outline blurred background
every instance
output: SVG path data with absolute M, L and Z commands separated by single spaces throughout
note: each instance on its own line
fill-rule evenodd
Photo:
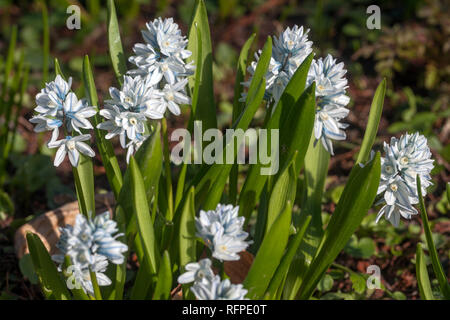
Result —
M 346 121 L 350 126 L 347 130 L 348 140 L 336 145 L 336 155 L 331 159 L 329 176 L 323 201 L 323 218 L 326 223 L 339 198 L 362 139 L 374 90 L 384 76 L 389 83 L 376 148 L 381 150 L 382 142 L 406 132 L 419 131 L 427 137 L 435 160 L 432 186 L 426 199 L 435 239 L 445 270 L 450 270 L 450 236 L 449 204 L 444 192 L 450 176 L 450 111 L 448 107 L 450 88 L 450 1 L 436 0 L 375 1 L 371 0 L 246 0 L 206 0 L 213 45 L 215 92 L 220 128 L 230 127 L 235 71 L 241 47 L 252 33 L 258 34 L 253 51 L 260 49 L 268 35 L 278 35 L 286 26 L 301 25 L 310 29 L 309 37 L 314 43 L 316 58 L 330 53 L 345 64 L 349 81 L 350 113 Z M 58 169 L 52 166 L 53 151 L 46 147 L 47 135 L 33 133 L 33 126 L 28 121 L 33 114 L 34 98 L 45 82 L 54 79 L 53 60 L 58 59 L 65 75 L 73 77 L 73 87 L 79 97 L 85 96 L 81 80 L 82 58 L 88 53 L 95 69 L 94 75 L 100 101 L 108 97 L 108 87 L 117 85 L 110 63 L 106 30 L 106 1 L 96 0 L 77 1 L 61 0 L 0 0 L 0 266 L 0 299 L 40 299 L 36 276 L 30 269 L 29 261 L 16 259 L 13 246 L 13 236 L 16 229 L 36 216 L 76 199 L 70 164 L 66 161 Z M 417 217 L 395 229 L 384 220 L 376 225 L 373 209 L 339 257 L 335 266 L 319 284 L 319 295 L 326 299 L 358 299 L 371 298 L 418 299 L 419 295 L 415 278 L 415 243 L 425 241 L 421 234 L 421 220 Z M 186 36 L 196 0 L 115 0 L 125 54 L 131 56 L 134 43 L 142 42 L 140 30 L 144 28 L 146 22 L 160 16 L 173 17 Z M 367 291 L 362 276 L 370 264 L 380 265 L 383 283 L 387 290 Z M 70 30 L 66 27 L 67 7 L 73 3 L 81 8 L 81 30 Z M 381 30 L 368 30 L 366 8 L 374 3 L 381 8 Z M 108 185 L 99 157 L 94 163 L 96 192 L 104 192 Z M 184 127 L 190 111 L 186 107 L 182 118 L 170 118 L 170 128 Z M 254 120 L 256 127 L 263 116 L 262 111 Z M 124 153 L 119 146 L 115 153 Z

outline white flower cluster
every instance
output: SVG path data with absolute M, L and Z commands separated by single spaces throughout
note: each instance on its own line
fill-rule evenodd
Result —
M 308 55 L 312 52 L 312 41 L 308 41 L 307 37 L 309 30 L 304 31 L 303 27 L 299 28 L 296 24 L 292 29 L 288 28 L 278 37 L 274 37 L 274 43 L 272 51 L 272 55 L 266 75 L 266 87 L 265 98 L 269 100 L 273 99 L 276 103 L 279 99 L 285 87 L 297 69 Z M 243 82 L 244 86 L 249 87 L 258 62 L 261 51 L 260 49 L 255 55 L 256 61 L 253 61 L 247 70 L 251 75 L 249 81 Z M 243 99 L 247 96 L 243 93 Z
M 392 136 L 390 144 L 384 143 L 384 149 L 387 157 L 381 158 L 381 179 L 377 194 L 383 194 L 383 196 L 377 204 L 386 203 L 377 215 L 376 222 L 384 215 L 394 226 L 398 226 L 401 216 L 406 219 L 411 219 L 411 215 L 419 214 L 413 205 L 419 203 L 418 192 L 416 182 L 416 175 L 419 175 L 421 181 L 422 195 L 426 196 L 426 188 L 432 184 L 431 181 L 430 173 L 434 166 L 430 150 L 427 144 L 427 139 L 422 135 L 417 132 L 416 133 L 403 135 L 398 139 Z
M 348 125 L 338 122 L 349 114 L 349 110 L 345 107 L 351 99 L 346 95 L 347 81 L 345 77 L 346 71 L 342 62 L 337 64 L 333 56 L 329 55 L 324 59 L 313 60 L 307 78 L 307 86 L 311 85 L 314 80 L 316 84 L 316 92 L 317 107 L 314 128 L 315 144 L 320 140 L 327 151 L 333 155 L 332 140 L 345 140 L 346 136 L 344 130 Z M 272 51 L 272 55 L 266 75 L 266 86 L 265 99 L 271 102 L 276 106 L 286 86 L 298 68 L 304 60 L 312 51 L 312 41 L 308 41 L 307 35 L 309 31 L 295 25 L 292 29 L 288 27 L 279 37 L 274 37 L 274 43 Z M 255 56 L 257 60 L 252 62 L 248 69 L 251 76 L 249 80 L 243 83 L 244 86 L 249 87 L 258 62 L 261 50 Z M 244 93 L 240 101 L 245 101 L 246 93 Z
M 242 284 L 231 284 L 230 279 L 221 280 L 220 276 L 214 274 L 213 270 L 211 268 L 212 262 L 208 259 L 203 259 L 196 263 L 188 263 L 185 268 L 188 271 L 178 277 L 178 282 L 184 284 L 194 282 L 191 288 L 192 291 L 198 300 L 246 300 L 245 296 L 248 291 L 244 289 Z
M 30 122 L 36 124 L 34 131 L 39 132 L 52 131 L 52 137 L 48 144 L 48 148 L 59 148 L 54 161 L 54 166 L 59 166 L 68 153 L 71 164 L 75 167 L 78 165 L 80 152 L 85 155 L 90 157 L 94 157 L 95 153 L 87 144 L 81 141 L 87 141 L 92 137 L 88 134 L 82 134 L 80 129 L 93 129 L 92 125 L 88 119 L 97 113 L 96 108 L 92 106 L 89 106 L 86 99 L 79 100 L 71 90 L 72 78 L 67 82 L 58 74 L 53 82 L 47 83 L 40 93 L 37 94 L 36 99 L 37 106 L 34 110 L 38 113 L 30 119 Z M 66 135 L 65 139 L 57 140 L 62 126 Z M 68 135 L 68 133 L 77 134 L 74 136 Z
M 162 20 L 160 18 L 146 24 L 147 30 L 141 31 L 145 42 L 136 44 L 133 49 L 136 55 L 131 57 L 129 61 L 138 67 L 128 72 L 129 76 L 124 76 L 124 81 L 121 90 L 111 87 L 110 92 L 111 99 L 105 102 L 105 108 L 99 112 L 106 120 L 98 125 L 99 129 L 108 130 L 107 139 L 119 136 L 122 148 L 127 148 L 127 163 L 132 154 L 137 151 L 147 137 L 145 126 L 147 119 L 162 119 L 167 109 L 173 114 L 177 116 L 181 114 L 180 105 L 186 105 L 192 103 L 184 90 L 188 82 L 186 77 L 192 74 L 194 66 L 185 63 L 184 59 L 190 56 L 191 52 L 185 49 L 187 41 L 172 18 Z
M 122 264 L 125 258 L 122 254 L 128 250 L 128 246 L 116 239 L 124 234 L 118 232 L 116 221 L 110 219 L 109 212 L 105 212 L 92 218 L 90 216 L 87 220 L 84 215 L 78 213 L 74 226 L 68 225 L 64 228 L 60 228 L 61 236 L 56 246 L 62 253 L 51 256 L 56 263 L 63 264 L 65 256 L 69 256 L 73 265 L 72 270 L 76 282 L 80 284 L 84 291 L 93 295 L 93 289 L 90 276 L 90 271 L 95 272 L 99 286 L 105 286 L 111 284 L 110 280 L 104 273 L 108 265 L 108 260 L 114 264 Z
M 346 135 L 343 130 L 349 125 L 338 122 L 349 114 L 349 110 L 345 107 L 351 99 L 346 95 L 347 81 L 345 77 L 346 71 L 343 63 L 336 64 L 336 60 L 330 54 L 324 59 L 320 58 L 317 60 L 313 60 L 308 74 L 307 85 L 311 85 L 314 80 L 316 84 L 315 92 L 317 108 L 315 117 L 314 130 L 315 142 L 321 140 L 324 147 L 331 155 L 334 155 L 332 141 L 330 140 L 346 140 Z
M 203 239 L 205 243 L 213 252 L 213 257 L 222 261 L 231 261 L 240 259 L 238 253 L 245 250 L 252 241 L 243 241 L 248 237 L 248 233 L 242 230 L 245 221 L 245 217 L 238 217 L 238 213 L 239 207 L 237 206 L 218 204 L 215 210 L 205 211 L 201 210 L 198 218 L 195 218 L 196 222 L 197 236 Z

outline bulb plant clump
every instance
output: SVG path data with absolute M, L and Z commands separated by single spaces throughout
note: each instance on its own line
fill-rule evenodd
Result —
M 203 0 L 198 1 L 188 35 L 184 36 L 173 18 L 158 18 L 148 22 L 142 32 L 142 42 L 134 45 L 131 52 L 123 52 L 113 0 L 108 0 L 108 26 L 109 50 L 118 85 L 109 89 L 109 95 L 101 105 L 98 101 L 95 82 L 88 55 L 83 61 L 83 76 L 86 98 L 79 99 L 72 91 L 72 79 L 64 77 L 56 59 L 57 75 L 36 96 L 36 115 L 30 119 L 36 132 L 52 131 L 48 148 L 57 148 L 54 165 L 59 166 L 67 156 L 72 166 L 80 211 L 74 224 L 62 227 L 57 246 L 59 253 L 50 257 L 37 236 L 28 233 L 27 239 L 34 267 L 49 299 L 171 299 L 176 294 L 185 299 L 213 300 L 276 299 L 309 299 L 313 297 L 318 284 L 379 196 L 377 222 L 383 216 L 397 227 L 401 218 L 410 219 L 419 212 L 413 206 L 422 203 L 431 182 L 432 156 L 425 137 L 419 133 L 407 133 L 384 144 L 384 157 L 373 151 L 386 88 L 384 79 L 376 91 L 359 153 L 338 203 L 326 227 L 321 220 L 321 200 L 330 159 L 346 136 L 345 118 L 349 115 L 348 73 L 341 58 L 331 56 L 315 57 L 308 29 L 295 25 L 268 39 L 247 68 L 246 63 L 254 35 L 244 45 L 238 62 L 232 128 L 247 130 L 261 105 L 266 116 L 262 129 L 278 130 L 279 138 L 271 150 L 278 153 L 277 163 L 279 170 L 270 175 L 259 174 L 268 165 L 259 160 L 249 165 L 242 184 L 238 183 L 239 166 L 238 162 L 203 164 L 182 163 L 177 171 L 171 161 L 166 117 L 179 117 L 188 108 L 191 117 L 185 129 L 194 135 L 194 122 L 201 121 L 205 128 L 217 128 L 217 120 L 212 81 L 211 43 L 206 8 Z M 95 155 L 97 149 L 116 203 L 114 210 L 96 215 L 92 159 Z M 129 255 L 136 255 L 139 267 L 133 279 L 125 279 Z M 245 279 L 238 282 L 226 267 L 230 262 L 245 267 Z M 123 173 L 112 145 L 116 140 L 125 151 L 126 169 Z M 220 156 L 232 149 L 224 136 L 224 143 L 215 153 Z M 252 262 L 246 266 L 243 256 Z

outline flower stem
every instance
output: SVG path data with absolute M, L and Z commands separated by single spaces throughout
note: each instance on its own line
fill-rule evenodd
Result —
M 166 189 L 168 205 L 168 211 L 166 217 L 168 220 L 172 220 L 173 216 L 173 197 L 172 182 L 170 165 L 169 146 L 167 128 L 167 122 L 164 117 L 162 120 L 162 129 L 164 148 L 164 163 L 165 169 L 166 185 Z
M 90 275 L 93 288 L 94 292 L 95 299 L 98 300 L 102 300 L 102 297 L 100 289 L 98 283 L 96 275 L 96 273 L 91 270 L 90 271 Z

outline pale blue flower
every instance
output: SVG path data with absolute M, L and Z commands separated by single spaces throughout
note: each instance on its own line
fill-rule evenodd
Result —
M 212 226 L 212 230 L 216 229 L 212 243 L 213 244 L 212 248 L 213 254 L 212 252 L 213 257 L 221 261 L 236 261 L 240 259 L 240 257 L 238 253 L 244 251 L 248 247 L 249 243 L 235 236 L 231 236 L 224 234 L 224 229 L 216 221 Z
M 64 228 L 60 228 L 61 232 L 61 236 L 57 244 L 57 248 L 62 252 L 62 256 L 69 255 L 73 264 L 78 265 L 82 268 L 87 268 L 91 266 L 95 263 L 97 254 L 103 256 L 108 260 L 115 264 L 120 264 L 124 262 L 123 252 L 127 251 L 129 247 L 116 239 L 124 234 L 118 232 L 117 223 L 110 219 L 109 212 L 105 212 L 96 216 L 92 219 L 91 217 L 87 218 L 81 214 L 77 215 L 74 226 L 68 225 Z M 61 258 L 57 256 L 56 259 Z
M 416 182 L 416 175 L 419 175 L 422 183 L 422 195 L 426 196 L 426 188 L 432 184 L 430 173 L 433 168 L 433 162 L 426 138 L 418 133 L 401 135 L 400 140 L 392 136 L 390 144 L 384 143 L 384 149 L 387 157 L 381 158 L 381 175 L 380 182 L 377 194 L 382 194 L 383 196 L 377 204 L 385 204 L 381 209 L 377 216 L 376 223 L 384 215 L 394 226 L 398 226 L 401 217 L 409 219 L 418 213 L 414 206 L 419 203 L 419 197 Z
M 199 218 L 195 218 L 196 227 L 197 231 L 196 235 L 201 238 L 202 238 L 206 245 L 213 251 L 213 255 L 216 259 L 228 261 L 239 260 L 240 256 L 237 253 L 244 251 L 251 242 L 243 241 L 248 237 L 248 233 L 242 230 L 245 221 L 245 217 L 239 217 L 238 212 L 239 208 L 231 205 L 226 205 L 218 204 L 215 210 L 204 211 L 200 210 Z
M 426 196 L 426 188 L 432 184 L 430 173 L 434 166 L 433 164 L 434 160 L 431 159 L 431 153 L 427 143 L 427 139 L 422 135 L 417 132 L 415 133 L 402 135 L 399 140 L 392 136 L 390 147 L 392 151 L 392 157 L 396 160 L 398 172 L 405 180 L 408 184 L 416 188 L 416 175 L 420 176 L 422 188 L 422 194 Z
M 339 122 L 348 115 L 349 111 L 345 106 L 349 103 L 350 99 L 346 94 L 347 80 L 345 77 L 346 71 L 343 63 L 336 64 L 336 60 L 330 54 L 324 59 L 320 58 L 317 60 L 313 60 L 308 74 L 307 81 L 308 86 L 315 82 L 316 86 L 315 94 L 317 103 L 317 107 L 314 126 L 315 144 L 320 140 L 324 147 L 332 156 L 334 154 L 332 140 L 346 140 L 346 135 L 344 130 L 349 125 Z
M 131 155 L 133 155 L 141 146 L 149 136 L 150 135 L 144 135 L 137 133 L 135 139 L 128 142 L 126 146 L 127 150 L 126 160 L 128 164 L 129 163 Z
M 186 272 L 178 277 L 178 283 L 184 284 L 192 282 L 197 282 L 210 281 L 214 278 L 214 274 L 211 268 L 212 263 L 210 259 L 206 258 L 196 262 L 192 263 L 188 263 L 185 267 Z
M 82 135 L 75 136 L 73 137 L 68 135 L 65 139 L 57 140 L 53 137 L 51 141 L 47 144 L 49 148 L 58 148 L 55 157 L 54 162 L 54 166 L 59 166 L 62 162 L 68 153 L 68 157 L 73 167 L 77 167 L 79 161 L 80 153 L 90 157 L 94 157 L 95 153 L 89 145 L 83 142 L 90 140 L 91 136 L 90 134 L 84 134 Z
M 276 105 L 286 86 L 295 72 L 304 60 L 312 51 L 312 41 L 308 41 L 307 35 L 309 31 L 304 32 L 303 28 L 296 25 L 291 29 L 289 27 L 282 32 L 279 37 L 274 37 L 272 53 L 267 72 L 265 76 L 266 82 L 265 100 L 273 100 Z M 255 59 L 247 69 L 251 76 L 249 80 L 242 83 L 245 87 L 249 87 L 258 62 L 261 54 L 261 49 L 255 55 Z M 240 101 L 245 101 L 247 95 L 244 92 Z
M 106 139 L 110 139 L 118 135 L 122 148 L 126 148 L 127 144 L 126 139 L 135 140 L 138 135 L 142 135 L 145 131 L 146 116 L 142 113 L 137 113 L 125 111 L 120 111 L 119 106 L 113 105 L 100 110 L 100 115 L 104 117 L 107 121 L 102 122 L 96 126 L 97 128 L 108 131 L 105 137 Z
M 115 106 L 119 107 L 120 111 L 126 111 L 136 113 L 144 113 L 147 108 L 147 104 L 153 97 L 153 93 L 154 89 L 147 78 L 143 78 L 139 76 L 134 77 L 124 76 L 124 81 L 121 90 L 111 86 L 109 90 L 111 99 L 105 101 L 105 105 L 110 107 Z
M 59 128 L 63 126 L 69 132 L 75 131 L 81 134 L 81 129 L 93 129 L 92 125 L 88 119 L 96 114 L 97 112 L 95 107 L 89 106 L 86 99 L 79 100 L 73 92 L 70 92 L 71 82 L 70 78 L 68 83 L 58 75 L 53 82 L 47 83 L 45 88 L 36 96 L 36 100 L 37 106 L 35 110 L 38 114 L 29 120 L 32 123 L 37 124 L 34 130 L 36 132 L 53 131 L 51 143 L 59 137 Z
M 65 117 L 67 130 L 70 132 L 74 130 L 81 133 L 81 129 L 93 129 L 93 126 L 87 118 L 89 118 L 93 116 L 97 113 L 96 108 L 89 106 L 86 99 L 79 100 L 73 92 L 70 92 L 67 96 L 64 102 L 64 112 L 63 116 Z
M 59 132 L 58 128 L 64 123 L 61 120 L 51 117 L 41 115 L 37 115 L 32 117 L 29 121 L 37 125 L 33 128 L 35 132 L 41 132 L 57 130 L 58 134 Z
M 186 78 L 173 84 L 166 83 L 162 90 L 157 91 L 154 93 L 155 99 L 151 101 L 147 104 L 147 109 L 146 114 L 151 118 L 158 119 L 163 117 L 167 108 L 173 114 L 177 116 L 181 114 L 180 105 L 186 105 L 191 103 L 190 98 L 186 95 L 185 90 L 188 81 Z
M 400 217 L 407 219 L 411 219 L 412 216 L 418 214 L 417 210 L 412 206 L 404 206 L 398 202 L 396 202 L 392 205 L 387 204 L 382 207 L 377 215 L 376 220 L 376 224 L 380 220 L 383 215 L 389 221 L 396 227 L 399 225 Z
M 109 286 L 112 282 L 105 274 L 108 264 L 106 257 L 101 255 L 95 254 L 93 257 L 93 263 L 88 267 L 83 267 L 79 264 L 73 264 L 68 267 L 65 271 L 67 278 L 66 282 L 69 288 L 72 289 L 76 288 L 81 289 L 86 293 L 94 296 L 94 292 L 92 283 L 91 278 L 91 271 L 95 273 L 98 285 L 101 286 Z M 52 259 L 59 264 L 58 269 L 60 271 L 62 271 L 62 267 L 64 263 L 64 255 L 53 255 Z
M 160 18 L 146 24 L 147 30 L 143 30 L 142 33 L 145 43 L 139 43 L 134 45 L 133 50 L 136 55 L 129 58 L 130 62 L 137 66 L 138 69 L 130 70 L 129 74 L 137 74 L 149 77 L 151 85 L 157 85 L 164 78 L 166 83 L 173 84 L 179 80 L 179 77 L 183 77 L 193 73 L 193 66 L 183 61 L 190 56 L 191 52 L 186 50 L 187 40 L 182 34 L 177 24 L 173 22 L 173 18 L 165 19 Z
M 211 281 L 207 281 L 197 282 L 191 287 L 191 290 L 194 294 L 198 300 L 249 300 L 244 297 L 249 292 L 244 288 L 242 284 L 232 284 L 229 279 L 221 280 L 219 276 L 215 276 Z
M 218 204 L 215 210 L 210 210 L 206 211 L 200 210 L 199 217 L 194 220 L 196 220 L 197 236 L 203 238 L 206 243 L 212 243 L 217 231 L 217 225 L 223 228 L 223 234 L 227 236 L 234 237 L 238 239 L 243 240 L 248 237 L 248 233 L 242 230 L 246 218 L 238 216 L 239 206 L 234 207 L 231 205 L 226 205 Z
M 55 117 L 58 111 L 63 109 L 65 99 L 70 90 L 72 83 L 72 79 L 71 77 L 67 83 L 60 75 L 57 75 L 54 81 L 45 84 L 45 88 L 42 89 L 41 92 L 36 95 L 36 102 L 37 106 L 35 109 L 35 111 L 42 115 Z
M 288 27 L 281 33 L 279 37 L 274 36 L 273 56 L 275 59 L 287 67 L 289 71 L 293 74 L 305 59 L 312 51 L 312 41 L 308 41 L 308 37 L 309 29 L 304 32 L 303 26 L 299 27 L 295 24 L 292 29 Z

